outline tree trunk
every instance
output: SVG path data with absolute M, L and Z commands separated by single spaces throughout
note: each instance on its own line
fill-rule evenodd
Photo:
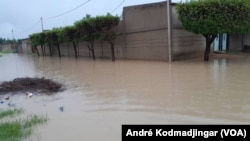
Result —
M 61 59 L 61 55 L 60 46 L 61 45 L 57 44 L 58 54 Z
M 211 35 L 207 34 L 202 35 L 205 37 L 206 41 L 206 46 L 204 56 L 204 61 L 209 61 L 210 52 L 211 46 L 211 45 L 216 37 L 218 36 L 214 34 Z
M 204 61 L 209 61 L 210 51 L 211 45 L 207 39 L 206 40 L 206 45 L 204 57 Z
M 77 45 L 73 40 L 73 44 L 75 55 L 76 60 L 78 57 L 77 49 Z
M 44 52 L 43 50 L 44 53 L 44 56 L 46 56 L 46 49 L 44 44 L 43 47 Z
M 112 41 L 109 41 L 109 43 L 111 46 L 112 60 L 113 61 L 115 61 L 115 56 L 114 45 Z
M 42 56 L 45 56 L 44 50 L 44 46 L 41 45 Z
M 95 57 L 94 43 L 92 40 L 90 43 L 90 47 L 88 44 L 88 47 L 92 54 L 93 60 L 97 59 Z
M 52 58 L 52 48 L 50 44 L 49 47 L 50 55 Z
M 36 51 L 38 56 L 40 56 L 39 51 L 37 47 L 38 46 L 34 46 L 34 47 Z

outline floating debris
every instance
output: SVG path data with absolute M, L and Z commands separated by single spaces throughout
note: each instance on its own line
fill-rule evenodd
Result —
M 27 91 L 26 94 L 27 97 L 30 98 L 34 95 L 32 93 Z
M 12 107 L 16 107 L 16 104 L 11 101 L 8 103 L 8 106 Z
M 59 108 L 61 112 L 64 112 L 64 107 L 62 106 Z

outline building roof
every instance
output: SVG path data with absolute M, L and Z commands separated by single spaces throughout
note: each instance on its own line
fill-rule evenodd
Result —
M 138 5 L 128 6 L 124 7 L 124 9 L 139 8 L 148 8 L 152 7 L 165 6 L 167 3 L 167 1 L 161 1 L 163 2 L 150 3 Z M 171 5 L 176 5 L 176 3 L 171 3 Z

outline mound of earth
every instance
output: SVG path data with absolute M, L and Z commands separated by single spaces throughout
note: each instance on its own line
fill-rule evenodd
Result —
M 0 84 L 0 94 L 2 94 L 12 92 L 22 92 L 27 91 L 34 92 L 47 93 L 51 93 L 58 92 L 63 90 L 63 85 L 50 79 L 40 78 L 31 78 L 27 77 L 25 78 L 17 78 L 12 81 L 7 81 Z

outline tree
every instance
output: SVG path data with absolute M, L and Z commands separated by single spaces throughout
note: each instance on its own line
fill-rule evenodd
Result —
M 47 31 L 42 33 L 45 35 L 45 39 L 44 39 L 46 44 L 49 48 L 50 55 L 52 58 L 54 51 L 54 47 L 53 49 L 52 43 L 53 41 L 51 39 L 51 34 Z
M 45 54 L 45 34 L 42 32 L 38 34 L 38 40 L 41 47 L 43 57 Z
M 14 39 L 12 40 L 8 39 L 0 38 L 0 44 L 13 44 L 17 41 Z M 19 39 L 18 41 L 20 41 Z
M 61 33 L 64 41 L 68 42 L 72 42 L 73 44 L 75 55 L 76 60 L 78 57 L 77 46 L 79 42 L 80 40 L 81 42 L 80 36 L 80 32 L 78 32 L 75 26 L 68 26 L 63 28 Z
M 55 28 L 53 29 L 45 32 L 46 38 L 47 43 L 57 47 L 58 55 L 61 59 L 61 55 L 60 44 L 61 43 L 63 42 L 61 34 L 61 28 Z
M 86 41 L 89 43 L 88 47 L 92 54 L 93 60 L 95 60 L 95 54 L 94 43 L 96 39 L 99 39 L 99 35 L 98 35 L 95 27 L 96 21 L 95 23 L 95 18 L 93 18 L 88 15 L 86 17 L 79 21 L 75 22 L 74 26 L 75 25 L 77 29 L 77 31 L 81 32 L 80 33 L 80 36 Z
M 211 45 L 218 34 L 228 33 L 239 34 L 246 33 L 250 32 L 250 0 L 192 0 L 185 3 L 179 3 L 176 7 L 178 15 L 179 13 L 179 18 L 182 23 L 183 27 L 188 31 L 198 34 L 202 34 L 206 40 L 206 46 L 204 56 L 204 61 L 209 61 L 209 57 Z
M 37 46 L 40 45 L 39 39 L 38 35 L 39 37 L 39 33 L 33 33 L 35 34 L 31 34 L 29 37 L 31 41 L 32 48 L 35 48 L 36 51 L 38 56 L 40 56 Z
M 0 38 L 0 45 L 5 43 L 5 39 L 4 38 Z
M 36 33 L 32 34 L 29 36 L 31 40 L 32 45 L 33 49 L 34 47 L 37 53 L 39 57 L 40 56 L 37 46 L 39 46 L 40 44 L 42 53 L 43 57 L 45 54 L 45 47 L 44 49 L 45 41 L 45 34 L 43 33 Z
M 119 17 L 115 16 L 110 15 L 112 14 L 108 14 L 105 16 L 98 16 L 95 18 L 96 26 L 97 33 L 98 31 L 101 36 L 101 40 L 102 39 L 106 41 L 110 44 L 111 48 L 112 57 L 112 61 L 115 61 L 114 43 L 114 41 L 118 34 L 115 30 L 120 20 Z
M 35 33 L 31 35 L 30 36 L 31 41 L 32 43 L 32 47 L 34 47 L 38 55 L 39 56 L 40 56 L 37 46 L 39 46 L 40 44 L 42 53 L 43 57 L 45 54 L 45 47 L 44 47 L 46 40 L 45 42 L 45 37 L 46 37 L 44 33 L 43 32 L 41 33 Z

